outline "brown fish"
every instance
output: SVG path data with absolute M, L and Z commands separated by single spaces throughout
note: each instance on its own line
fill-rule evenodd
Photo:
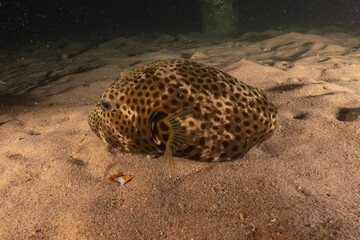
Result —
M 212 67 L 190 61 L 174 59 L 155 62 L 138 69 L 131 70 L 121 73 L 112 85 L 102 94 L 98 103 L 90 113 L 88 120 L 90 127 L 95 134 L 110 145 L 126 152 L 154 154 L 165 154 L 164 160 L 173 167 L 173 155 L 185 158 L 202 161 L 223 161 L 236 159 L 245 155 L 251 147 L 263 141 L 271 136 L 276 126 L 277 110 L 275 106 L 270 103 L 262 90 L 249 86 L 226 73 Z

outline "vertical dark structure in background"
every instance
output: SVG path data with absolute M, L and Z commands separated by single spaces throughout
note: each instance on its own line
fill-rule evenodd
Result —
M 202 19 L 202 32 L 206 33 L 218 35 L 227 35 L 236 34 L 238 30 L 238 23 L 237 12 L 234 5 L 235 5 L 236 0 L 199 0 L 200 4 Z

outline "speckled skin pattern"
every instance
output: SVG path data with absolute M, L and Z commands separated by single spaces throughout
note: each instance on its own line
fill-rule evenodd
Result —
M 159 119 L 182 109 L 193 109 L 188 113 L 176 118 L 184 132 L 190 140 L 174 153 L 175 156 L 202 161 L 223 161 L 236 159 L 245 155 L 251 147 L 263 141 L 271 136 L 275 129 L 277 120 L 277 108 L 270 103 L 262 90 L 247 85 L 228 74 L 214 68 L 197 63 L 184 60 L 175 59 L 155 62 L 138 69 L 122 72 L 115 81 L 101 96 L 99 102 L 89 114 L 88 122 L 92 130 L 96 135 L 109 144 L 121 150 L 134 153 L 163 154 L 168 136 L 159 125 Z M 107 102 L 106 110 L 102 104 L 103 100 Z

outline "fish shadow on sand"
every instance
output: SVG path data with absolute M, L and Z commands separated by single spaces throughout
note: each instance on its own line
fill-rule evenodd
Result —
M 281 61 L 294 62 L 302 58 L 303 55 L 311 50 L 312 46 L 315 43 L 311 42 L 306 42 L 308 43 L 304 43 L 301 47 L 297 46 L 296 48 L 302 48 L 296 52 L 295 53 L 288 56 L 274 56 L 269 58 L 269 59 L 277 61 Z M 274 47 L 270 50 L 276 50 L 283 45 L 279 45 L 281 46 Z
M 340 121 L 350 121 L 352 122 L 357 120 L 360 116 L 360 107 L 356 108 L 340 108 L 337 114 L 336 119 Z
M 85 65 L 81 65 L 83 66 L 76 67 L 75 69 L 71 69 L 71 71 L 67 71 L 64 73 L 58 72 L 54 73 L 54 71 L 50 71 L 46 73 L 46 75 L 41 78 L 37 79 L 37 84 L 31 85 L 25 86 L 27 85 L 20 86 L 12 90 L 15 92 L 28 93 L 38 88 L 48 84 L 49 83 L 54 82 L 64 77 L 75 74 L 78 74 L 90 71 L 98 68 L 102 66 L 100 65 L 95 65 L 91 66 Z
M 284 84 L 286 85 L 281 85 L 268 89 L 268 91 L 273 92 L 282 92 L 291 91 L 302 88 L 302 87 L 306 85 L 307 84 Z

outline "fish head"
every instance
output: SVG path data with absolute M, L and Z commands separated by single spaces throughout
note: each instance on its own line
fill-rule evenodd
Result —
M 122 106 L 121 100 L 117 98 L 108 90 L 103 93 L 98 102 L 95 106 L 90 112 L 88 118 L 88 123 L 92 131 L 101 139 L 111 145 L 117 147 L 121 149 L 126 150 L 128 143 L 128 139 L 124 136 L 123 131 L 128 131 L 128 126 L 131 125 L 131 119 L 129 119 L 129 114 L 124 114 L 124 109 L 120 107 Z

